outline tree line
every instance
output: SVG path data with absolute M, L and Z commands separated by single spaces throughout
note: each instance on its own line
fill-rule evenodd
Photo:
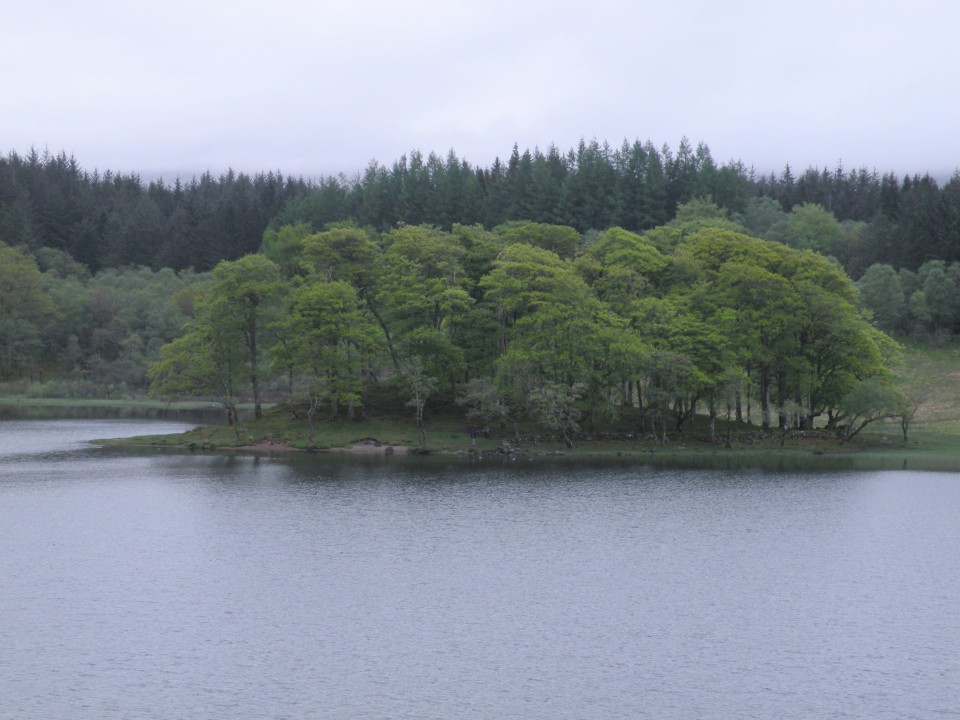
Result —
M 138 176 L 83 171 L 74 157 L 36 153 L 0 157 L 0 241 L 32 250 L 46 247 L 62 250 L 92 270 L 137 266 L 208 271 L 221 260 L 233 260 L 255 251 L 265 230 L 304 222 L 319 230 L 331 222 L 349 221 L 382 233 L 400 225 L 432 225 L 448 231 L 456 224 L 492 229 L 512 220 L 567 225 L 582 233 L 618 226 L 639 234 L 674 220 L 678 207 L 697 198 L 708 198 L 734 218 L 774 209 L 787 214 L 804 205 L 818 205 L 845 226 L 847 238 L 838 257 L 852 278 L 860 278 L 873 263 L 916 271 L 928 260 L 960 261 L 960 176 L 955 174 L 942 187 L 928 175 L 903 177 L 872 171 L 810 168 L 797 176 L 788 165 L 781 173 L 759 174 L 739 161 L 716 163 L 706 145 L 681 140 L 676 149 L 635 141 L 616 146 L 585 140 L 565 152 L 555 147 L 521 151 L 516 145 L 505 162 L 496 159 L 490 167 L 474 166 L 451 150 L 445 157 L 413 151 L 387 166 L 373 160 L 361 174 L 325 177 L 313 183 L 272 172 L 251 176 L 229 172 L 217 178 L 207 173 L 188 182 L 141 181 Z
M 509 320 L 490 321 L 487 286 L 494 256 L 519 243 L 554 253 L 589 286 L 592 301 L 614 302 L 605 289 L 608 274 L 622 272 L 618 254 L 612 269 L 591 266 L 598 249 L 624 229 L 581 233 L 570 227 L 538 223 L 507 223 L 489 232 L 481 226 L 456 225 L 449 232 L 427 226 L 404 226 L 385 233 L 338 224 L 318 233 L 309 225 L 302 223 L 268 229 L 263 235 L 259 254 L 272 263 L 283 282 L 271 289 L 266 306 L 280 313 L 277 297 L 296 297 L 281 289 L 308 284 L 315 293 L 318 272 L 351 286 L 338 286 L 360 315 L 376 323 L 364 328 L 357 346 L 377 348 L 395 379 L 411 369 L 400 339 L 412 336 L 433 344 L 458 371 L 439 374 L 416 353 L 413 368 L 430 382 L 419 388 L 420 396 L 438 397 L 430 385 L 443 381 L 460 390 L 443 395 L 449 400 L 478 377 L 493 383 L 500 356 L 507 347 Z M 159 360 L 161 347 L 181 336 L 183 323 L 197 323 L 195 300 L 209 313 L 209 296 L 224 292 L 212 273 L 145 268 L 104 269 L 94 274 L 63 251 L 44 247 L 32 253 L 0 243 L 0 381 L 19 381 L 21 393 L 66 396 L 124 396 L 148 390 L 147 368 Z M 652 288 L 666 289 L 662 278 L 651 277 L 662 269 L 685 261 L 691 238 L 709 230 L 762 239 L 787 251 L 813 253 L 832 264 L 855 239 L 855 224 L 842 223 L 819 205 L 803 204 L 786 213 L 770 197 L 751 200 L 745 215 L 732 215 L 711 201 L 698 199 L 680 205 L 673 220 L 639 236 L 629 233 L 632 252 L 656 250 L 652 271 L 634 276 L 633 302 L 654 302 Z M 846 301 L 883 331 L 942 340 L 960 329 L 960 265 L 933 259 L 914 271 L 878 264 L 869 267 Z M 470 308 L 467 318 L 449 319 L 435 313 L 431 327 L 447 327 L 458 341 L 441 346 L 439 337 L 407 325 L 411 292 L 421 300 L 432 296 L 404 274 L 412 267 L 404 254 L 428 253 L 455 258 L 447 262 L 459 282 L 444 291 L 444 302 Z M 326 350 L 285 341 L 279 349 L 272 346 L 279 333 L 275 318 L 255 350 L 276 365 L 285 356 L 288 370 L 266 373 L 259 359 L 254 377 L 275 398 L 281 395 L 295 403 L 295 386 L 302 391 L 302 368 L 293 371 L 297 361 L 349 365 L 360 356 L 334 357 Z M 362 236 L 361 248 L 336 250 L 351 256 L 350 277 L 343 278 L 344 266 L 326 267 L 333 260 L 318 257 L 318 237 L 329 241 L 339 233 L 347 245 Z M 309 396 L 317 407 L 329 402 L 340 411 L 363 406 L 362 393 L 349 393 L 333 400 L 317 392 Z M 296 334 L 311 337 L 309 322 L 325 322 L 318 309 L 309 317 L 300 306 L 287 305 L 287 324 L 300 317 Z M 743 399 L 763 397 L 770 382 L 757 384 L 739 397 L 735 417 L 744 418 Z M 624 390 L 645 413 L 638 378 L 628 378 Z M 670 316 L 671 304 L 649 309 L 645 328 L 658 327 L 658 312 Z M 231 380 L 227 398 L 260 392 Z M 615 308 L 616 314 L 638 324 L 633 306 Z M 669 290 L 674 297 L 699 287 L 676 283 Z M 499 339 L 496 351 L 479 339 L 495 331 Z M 794 412 L 794 422 L 809 424 L 816 413 L 807 412 L 807 419 Z M 507 413 L 506 399 L 498 397 L 491 407 Z M 276 383 L 286 373 L 289 382 L 282 394 Z M 784 389 L 778 386 L 774 405 L 782 406 Z M 207 395 L 212 389 L 199 382 L 195 392 Z M 194 364 L 202 354 L 193 352 L 186 356 Z M 397 292 L 385 292 L 389 278 Z M 368 369 L 366 378 L 383 376 Z M 230 327 L 222 317 L 216 324 Z
M 436 404 L 460 403 L 477 423 L 532 422 L 571 441 L 579 427 L 629 412 L 646 431 L 663 440 L 683 430 L 697 411 L 708 415 L 712 433 L 718 418 L 753 422 L 765 428 L 812 428 L 815 421 L 848 437 L 879 417 L 906 415 L 906 402 L 890 378 L 898 346 L 872 323 L 858 301 L 858 288 L 838 264 L 817 252 L 747 235 L 713 203 L 682 204 L 677 219 L 641 235 L 618 227 L 583 235 L 571 226 L 530 222 L 507 223 L 489 231 L 481 225 L 405 225 L 380 233 L 348 223 L 317 231 L 305 222 L 266 232 L 260 253 L 220 263 L 197 294 L 192 315 L 180 337 L 164 346 L 150 373 L 154 395 L 217 397 L 232 422 L 239 396 L 252 397 L 258 409 L 265 392 L 281 393 L 312 424 L 317 417 L 358 417 L 366 411 L 371 396 L 386 385 L 405 399 L 424 439 L 424 419 Z
M 32 150 L 24 157 L 12 151 L 0 159 L 0 241 L 33 252 L 46 248 L 62 251 L 94 273 L 101 269 L 137 267 L 208 270 L 223 259 L 233 259 L 256 250 L 270 221 L 293 199 L 310 192 L 311 184 L 272 172 L 250 176 L 230 171 L 215 179 L 209 172 L 187 182 L 174 181 L 171 185 L 159 179 L 144 183 L 136 174 L 86 173 L 75 158 L 64 153 L 53 155 Z
M 0 380 L 10 392 L 44 397 L 125 397 L 145 394 L 148 389 L 147 367 L 158 359 L 160 347 L 179 336 L 183 325 L 193 313 L 193 296 L 208 279 L 208 274 L 196 274 L 189 270 L 178 272 L 168 268 L 155 271 L 144 267 L 120 269 L 106 268 L 94 274 L 61 250 L 43 247 L 33 253 L 0 242 Z

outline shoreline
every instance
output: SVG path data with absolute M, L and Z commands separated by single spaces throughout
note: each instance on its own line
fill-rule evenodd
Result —
M 514 435 L 495 431 L 492 437 L 473 439 L 463 418 L 438 417 L 428 430 L 426 450 L 417 448 L 415 429 L 405 418 L 388 416 L 357 422 L 335 421 L 322 425 L 311 446 L 303 428 L 276 412 L 260 421 L 243 423 L 237 431 L 218 424 L 204 424 L 182 434 L 152 435 L 90 441 L 99 446 L 139 450 L 288 456 L 333 455 L 376 458 L 422 457 L 426 456 L 480 460 L 620 461 L 639 465 L 760 468 L 865 469 L 924 470 L 960 472 L 960 437 L 935 423 L 918 423 L 907 445 L 902 442 L 898 428 L 881 426 L 843 445 L 825 434 L 790 433 L 782 446 L 780 433 L 767 433 L 748 425 L 732 435 L 733 448 L 726 448 L 721 434 L 712 444 L 698 430 L 674 437 L 669 444 L 658 444 L 648 436 L 613 430 L 575 439 L 575 446 L 567 449 L 558 439 L 533 433 L 519 441 Z M 95 416 L 102 407 L 131 407 L 114 401 L 0 398 L 0 407 L 91 408 Z M 188 412 L 207 403 L 160 404 L 167 410 Z M 133 404 L 141 408 L 155 403 Z
M 373 439 L 366 439 L 342 446 L 318 448 L 299 448 L 285 441 L 268 440 L 241 446 L 219 446 L 212 449 L 220 451 L 231 451 L 257 453 L 337 453 L 359 455 L 383 455 L 388 456 L 396 454 L 416 454 L 416 449 L 409 446 L 381 443 Z
M 791 471 L 909 470 L 960 473 L 960 453 L 946 454 L 916 446 L 896 447 L 870 445 L 848 446 L 827 449 L 799 444 L 785 447 L 727 447 L 690 442 L 675 446 L 654 446 L 638 443 L 583 442 L 571 449 L 549 446 L 500 448 L 452 447 L 419 449 L 414 446 L 384 443 L 371 438 L 335 446 L 304 448 L 283 440 L 265 440 L 241 445 L 183 442 L 181 436 L 168 436 L 148 436 L 90 441 L 104 447 L 211 454 L 225 453 L 254 456 L 271 455 L 292 457 L 329 456 L 388 459 L 403 458 L 491 461 L 619 462 L 628 465 L 670 468 L 696 468 Z

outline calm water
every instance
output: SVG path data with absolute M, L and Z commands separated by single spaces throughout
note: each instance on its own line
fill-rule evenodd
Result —
M 176 422 L 72 421 L 0 421 L 0 719 L 297 718 L 934 718 L 960 715 L 960 475 L 900 472 L 821 474 L 661 470 L 633 465 L 488 464 L 430 459 L 259 458 L 170 454 L 141 456 L 88 448 L 83 439 L 180 429 Z

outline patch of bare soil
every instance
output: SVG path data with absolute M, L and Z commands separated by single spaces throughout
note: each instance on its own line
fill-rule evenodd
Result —
M 234 449 L 238 451 L 263 452 L 300 452 L 301 450 L 281 441 L 274 441 L 263 441 L 249 445 L 235 447 Z
M 406 454 L 409 448 L 405 446 L 384 444 L 372 438 L 365 438 L 349 445 L 335 448 L 330 448 L 328 452 L 336 452 L 356 454 Z

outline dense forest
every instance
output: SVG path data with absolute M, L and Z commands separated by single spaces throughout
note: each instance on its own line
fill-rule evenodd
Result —
M 505 163 L 498 159 L 489 167 L 474 166 L 451 151 L 444 157 L 414 151 L 387 166 L 373 161 L 361 174 L 306 181 L 271 172 L 254 176 L 231 172 L 215 178 L 208 173 L 188 180 L 142 182 L 138 176 L 84 171 L 75 158 L 30 151 L 26 156 L 11 152 L 0 158 L 0 241 L 33 250 L 45 247 L 62 250 L 92 271 L 133 266 L 204 271 L 257 250 L 266 227 L 306 222 L 319 231 L 329 222 L 351 221 L 382 233 L 402 224 L 426 224 L 449 230 L 453 224 L 480 225 L 489 230 L 513 219 L 570 226 L 582 233 L 616 227 L 640 233 L 673 220 L 677 206 L 697 198 L 709 198 L 732 217 L 742 217 L 752 234 L 765 233 L 772 218 L 766 214 L 772 208 L 787 213 L 808 204 L 817 204 L 842 224 L 844 235 L 827 246 L 856 280 L 875 262 L 916 271 L 926 260 L 960 261 L 960 176 L 954 175 L 942 188 L 930 175 L 899 177 L 874 171 L 810 168 L 798 175 L 787 165 L 780 174 L 759 175 L 738 161 L 717 164 L 705 143 L 693 146 L 684 138 L 675 150 L 637 141 L 613 147 L 593 141 L 563 152 L 554 147 L 521 151 L 516 146 Z
M 271 172 L 253 177 L 229 172 L 216 179 L 207 173 L 182 184 L 179 179 L 168 185 L 159 179 L 145 184 L 138 176 L 83 171 L 73 156 L 41 154 L 33 150 L 24 157 L 12 152 L 0 160 L 0 241 L 32 251 L 47 248 L 62 251 L 92 271 L 108 268 L 138 267 L 209 270 L 223 259 L 233 259 L 258 249 L 264 229 L 291 199 L 308 194 L 310 184 Z
M 960 175 L 940 187 L 932 178 L 834 170 L 759 176 L 735 162 L 717 165 L 706 146 L 682 141 L 676 151 L 634 142 L 615 149 L 591 141 L 565 153 L 514 150 L 507 163 L 476 169 L 450 152 L 446 159 L 414 152 L 387 167 L 372 162 L 362 175 L 309 182 L 272 173 L 143 183 L 138 177 L 86 172 L 66 154 L 0 157 L 0 379 L 17 392 L 36 395 L 124 395 L 152 390 L 157 395 L 218 398 L 232 421 L 239 398 L 285 400 L 308 416 L 362 417 L 372 396 L 385 389 L 409 402 L 420 425 L 432 406 L 459 403 L 478 424 L 531 421 L 567 437 L 583 423 L 635 410 L 651 432 L 680 431 L 694 412 L 782 427 L 831 426 L 848 435 L 880 416 L 909 416 L 911 404 L 890 380 L 898 347 L 884 332 L 942 340 L 960 329 Z
M 263 252 L 219 264 L 196 300 L 185 334 L 161 348 L 161 361 L 150 369 L 155 395 L 218 397 L 232 421 L 238 396 L 252 397 L 258 409 L 267 384 L 283 383 L 292 407 L 304 406 L 307 418 L 363 415 L 370 392 L 387 384 L 412 407 L 422 436 L 424 411 L 433 403 L 461 403 L 478 424 L 506 424 L 521 418 L 562 435 L 567 443 L 581 424 L 639 409 L 643 425 L 658 437 L 681 431 L 695 412 L 709 413 L 712 428 L 718 417 L 756 422 L 763 426 L 810 428 L 818 421 L 849 436 L 880 414 L 905 414 L 906 403 L 892 382 L 889 368 L 898 348 L 858 306 L 858 289 L 837 264 L 819 254 L 737 232 L 714 205 L 689 227 L 669 224 L 643 236 L 615 227 L 586 240 L 570 226 L 511 222 L 490 233 L 478 225 L 455 225 L 450 232 L 429 226 L 403 226 L 380 235 L 351 225 L 315 233 L 306 225 L 286 226 L 266 238 Z

